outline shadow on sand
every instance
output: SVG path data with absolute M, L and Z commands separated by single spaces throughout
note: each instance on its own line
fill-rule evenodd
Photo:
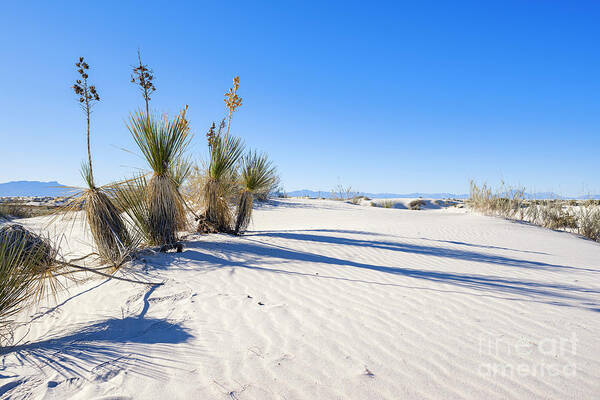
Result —
M 14 356 L 17 363 L 23 365 L 28 364 L 40 368 L 49 367 L 67 379 L 72 381 L 80 378 L 98 380 L 108 380 L 123 370 L 154 378 L 160 377 L 161 367 L 168 365 L 172 367 L 177 365 L 177 360 L 173 360 L 167 346 L 159 346 L 187 342 L 194 337 L 180 324 L 161 319 L 145 317 L 149 307 L 149 298 L 156 287 L 150 287 L 145 295 L 143 309 L 138 316 L 119 318 L 111 318 L 81 327 L 64 335 L 56 335 L 44 340 L 3 349 L 0 354 Z M 15 381 L 0 387 L 0 397 L 15 387 Z M 1 365 L 0 370 L 10 369 L 10 365 Z M 47 386 L 51 387 L 60 383 L 51 381 Z
M 341 276 L 315 275 L 314 271 L 307 272 L 291 271 L 281 268 L 287 262 L 302 262 L 358 268 L 422 280 L 448 284 L 480 291 L 487 295 L 508 294 L 520 296 L 510 300 L 531 301 L 563 306 L 577 307 L 596 312 L 600 311 L 598 296 L 600 290 L 571 284 L 514 279 L 501 276 L 455 273 L 430 269 L 383 266 L 317 254 L 267 242 L 261 241 L 260 238 L 281 238 L 306 241 L 313 241 L 338 245 L 367 247 L 491 264 L 512 267 L 551 270 L 559 272 L 569 270 L 599 272 L 598 270 L 573 267 L 464 250 L 387 241 L 368 241 L 335 236 L 316 235 L 299 231 L 295 232 L 252 232 L 238 240 L 210 243 L 199 241 L 188 243 L 185 251 L 180 254 L 181 261 L 191 260 L 208 269 L 227 267 L 244 268 L 260 271 L 310 277 L 316 279 L 333 279 L 389 286 L 408 286 L 401 284 L 353 279 Z

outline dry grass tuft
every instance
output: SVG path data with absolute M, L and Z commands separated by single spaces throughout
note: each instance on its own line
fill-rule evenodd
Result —
M 378 206 L 384 208 L 394 208 L 395 204 L 395 201 L 391 200 L 383 200 L 375 204 Z

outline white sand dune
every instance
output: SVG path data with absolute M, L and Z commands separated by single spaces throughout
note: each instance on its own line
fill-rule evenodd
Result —
M 148 254 L 130 268 L 138 277 L 166 281 L 163 286 L 152 288 L 113 280 L 93 279 L 60 295 L 59 299 L 21 316 L 29 325 L 18 328 L 17 337 L 27 335 L 24 342 L 0 357 L 0 398 L 85 399 L 385 399 L 600 399 L 600 245 L 569 234 L 450 209 L 415 211 L 358 206 L 328 200 L 275 200 L 256 209 L 249 233 L 243 237 L 216 235 L 191 237 L 182 254 Z M 74 230 L 69 241 L 75 251 L 84 251 L 81 232 Z

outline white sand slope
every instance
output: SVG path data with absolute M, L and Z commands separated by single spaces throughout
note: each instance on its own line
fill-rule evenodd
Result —
M 123 282 L 94 279 L 63 294 L 58 300 L 22 316 L 30 325 L 19 328 L 17 337 L 29 332 L 24 342 L 0 358 L 0 397 L 60 399 L 150 399 L 600 399 L 600 245 L 568 234 L 451 209 L 415 211 L 356 206 L 331 201 L 291 200 L 275 201 L 256 210 L 250 233 L 243 237 L 214 235 L 191 238 L 182 254 L 150 254 L 131 268 L 141 276 L 167 283 L 154 289 Z M 77 244 L 80 233 L 74 232 L 70 242 Z

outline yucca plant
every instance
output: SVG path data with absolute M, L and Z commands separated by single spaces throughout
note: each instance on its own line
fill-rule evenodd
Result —
M 231 199 L 239 193 L 239 185 L 237 184 L 238 166 L 244 150 L 244 145 L 240 138 L 230 136 L 231 121 L 233 113 L 242 105 L 242 99 L 237 93 L 239 86 L 239 78 L 237 75 L 233 80 L 233 87 L 229 89 L 224 98 L 228 112 L 226 125 L 224 119 L 220 124 L 217 132 L 214 122 L 207 134 L 210 160 L 206 169 L 205 178 L 202 194 L 205 210 L 203 215 L 198 225 L 198 232 L 229 232 L 233 230 L 234 219 L 230 204 Z M 223 136 L 223 130 L 226 126 L 226 131 Z
M 243 188 L 238 202 L 236 222 L 234 230 L 236 234 L 242 234 L 246 229 L 251 219 L 254 196 L 259 193 L 263 193 L 273 187 L 273 185 L 277 180 L 276 170 L 272 163 L 265 154 L 260 154 L 255 151 L 251 151 L 242 159 L 241 174 L 240 180 Z
M 147 205 L 147 182 L 146 175 L 139 175 L 135 177 L 115 184 L 111 191 L 111 195 L 118 209 L 126 215 L 125 220 L 129 223 L 132 236 L 136 237 L 145 243 L 152 243 L 152 238 L 149 221 L 149 209 Z
M 239 193 L 239 186 L 237 182 L 238 166 L 244 151 L 244 144 L 240 138 L 232 136 L 222 136 L 223 122 L 216 133 L 213 125 L 208 135 L 208 140 L 210 160 L 206 169 L 206 178 L 203 190 L 203 201 L 205 206 L 204 217 L 208 225 L 221 232 L 230 232 L 233 228 L 234 220 L 230 205 L 230 200 Z M 199 228 L 203 227 L 204 223 L 200 223 Z
M 186 118 L 187 105 L 171 122 L 165 114 L 160 115 L 151 113 L 149 105 L 150 95 L 155 91 L 153 71 L 142 60 L 138 50 L 138 65 L 133 68 L 131 82 L 139 86 L 145 102 L 145 112 L 141 109 L 130 116 L 128 126 L 133 138 L 153 172 L 149 180 L 144 176 L 130 181 L 123 187 L 117 188 L 117 197 L 132 221 L 149 245 L 160 245 L 162 251 L 173 247 L 182 248 L 177 244 L 177 232 L 187 227 L 187 220 L 185 202 L 179 190 L 189 174 L 191 169 L 189 162 L 182 157 L 191 139 L 189 124 Z
M 145 114 L 142 110 L 135 113 L 130 117 L 128 126 L 133 138 L 153 172 L 149 180 L 139 179 L 131 186 L 127 188 L 130 192 L 130 198 L 134 199 L 142 193 L 145 197 L 144 202 L 138 204 L 136 214 L 141 215 L 141 207 L 147 207 L 147 221 L 142 229 L 147 229 L 147 241 L 149 245 L 172 246 L 177 243 L 177 231 L 184 229 L 187 222 L 184 200 L 179 191 L 179 187 L 189 172 L 189 167 L 184 166 L 183 155 L 191 139 L 188 121 L 185 116 L 187 107 L 171 121 L 166 115 Z
M 94 180 L 90 141 L 90 117 L 93 103 L 100 100 L 96 87 L 88 84 L 88 74 L 89 66 L 81 56 L 76 64 L 77 70 L 81 78 L 72 86 L 86 117 L 86 129 L 88 160 L 82 163 L 81 174 L 88 187 L 79 194 L 75 196 L 70 204 L 71 208 L 83 204 L 86 220 L 88 224 L 99 256 L 102 261 L 118 268 L 129 256 L 134 245 L 130 237 L 118 211 L 101 187 L 96 186 Z
M 52 291 L 57 290 L 57 282 L 54 275 L 59 266 L 55 261 L 56 251 L 47 239 L 33 233 L 20 226 L 21 225 L 6 225 L 0 228 L 0 345 L 10 344 L 12 337 L 10 328 L 13 316 L 31 304 L 33 300 L 42 298 L 48 288 Z

